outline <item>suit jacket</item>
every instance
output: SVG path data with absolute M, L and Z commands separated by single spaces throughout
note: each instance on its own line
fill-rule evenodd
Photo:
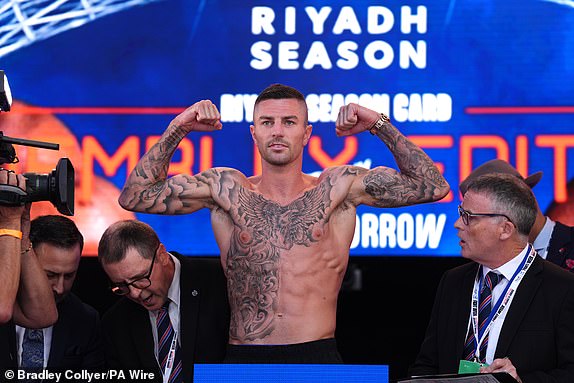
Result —
M 52 338 L 47 366 L 48 369 L 64 369 L 79 370 L 83 369 L 100 370 L 105 367 L 105 358 L 102 339 L 99 314 L 94 308 L 84 303 L 74 294 L 70 293 L 57 306 L 59 318 L 52 330 Z M 0 352 L 0 367 L 11 368 L 17 368 L 17 339 L 14 323 L 3 325 L 0 331 L 0 342 L 2 348 Z
M 570 271 L 574 271 L 574 228 L 563 224 L 559 222 L 555 222 L 555 226 L 550 239 L 547 256 L 546 259 L 551 262 L 556 264 Z
M 170 252 L 181 261 L 180 294 L 180 321 L 182 368 L 183 377 L 185 382 L 193 381 L 193 363 L 217 363 L 223 361 L 228 340 L 229 326 L 229 309 L 225 277 L 218 258 L 203 259 L 191 257 L 184 257 L 179 254 Z M 155 373 L 156 382 L 161 382 L 161 372 L 154 353 L 154 345 L 152 329 L 147 309 L 124 297 L 105 313 L 102 319 L 108 366 L 115 369 L 140 369 Z
M 543 382 L 559 382 L 570 383 L 574 381 L 574 275 L 537 256 L 518 287 L 502 327 L 495 352 L 495 358 L 508 357 L 516 368 L 518 374 L 524 383 Z M 409 370 L 409 375 L 429 375 L 449 373 L 457 373 L 467 331 L 474 280 L 478 269 L 478 264 L 472 262 L 448 271 L 444 274 L 438 288 L 434 305 L 424 341 L 415 362 Z

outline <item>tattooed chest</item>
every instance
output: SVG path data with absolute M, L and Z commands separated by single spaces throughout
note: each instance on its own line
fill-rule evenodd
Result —
M 280 262 L 282 253 L 288 252 L 296 245 L 308 247 L 322 239 L 328 218 L 328 202 L 324 199 L 314 200 L 307 195 L 286 206 L 266 200 L 253 193 L 248 193 L 241 198 L 242 202 L 233 213 L 234 228 L 227 257 L 227 267 L 229 299 L 232 312 L 230 326 L 230 338 L 244 342 L 264 338 L 274 332 L 277 326 L 275 315 L 278 309 L 279 293 L 281 289 Z
M 328 221 L 330 204 L 324 189 L 313 190 L 285 207 L 265 199 L 259 194 L 243 190 L 237 196 L 237 207 L 230 212 L 234 223 L 227 259 L 228 288 L 231 308 L 230 337 L 242 341 L 250 341 L 264 338 L 272 333 L 276 328 L 275 315 L 278 308 L 278 298 L 281 288 L 280 265 L 281 256 L 285 251 L 289 252 L 296 245 L 309 247 L 322 239 Z
M 319 190 L 314 190 L 305 194 L 300 198 L 285 206 L 280 205 L 272 201 L 267 200 L 255 193 L 243 191 L 239 197 L 239 204 L 232 216 L 237 234 L 234 238 L 236 245 L 241 248 L 265 245 L 287 250 L 291 249 L 295 244 L 308 247 L 322 238 L 328 220 L 330 203 L 324 191 L 320 192 Z

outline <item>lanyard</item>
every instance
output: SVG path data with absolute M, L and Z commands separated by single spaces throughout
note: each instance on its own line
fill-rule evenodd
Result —
M 522 278 L 529 268 L 535 258 L 536 253 L 529 243 L 527 253 L 524 258 L 495 304 L 486 320 L 484 328 L 482 332 L 479 331 L 478 319 L 479 295 L 482 290 L 484 279 L 482 275 L 482 266 L 478 271 L 475 280 L 475 286 L 473 290 L 472 301 L 472 310 L 471 323 L 474 333 L 476 347 L 475 356 L 477 360 L 480 360 L 480 346 L 484 341 L 493 323 L 507 307 Z
M 168 383 L 174 363 L 176 349 L 177 347 L 177 332 L 174 330 L 173 338 L 170 346 L 167 358 L 165 369 L 163 372 L 163 383 Z M 160 365 L 160 371 L 161 369 L 161 364 L 158 360 L 158 362 Z

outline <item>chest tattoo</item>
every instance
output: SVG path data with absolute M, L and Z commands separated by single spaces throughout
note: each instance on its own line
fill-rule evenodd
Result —
M 261 195 L 241 187 L 236 187 L 230 192 L 231 208 L 230 214 L 234 222 L 234 227 L 227 259 L 228 286 L 232 313 L 230 332 L 232 338 L 247 341 L 264 338 L 274 330 L 274 315 L 277 308 L 278 291 L 280 286 L 279 271 L 281 253 L 292 249 L 295 245 L 308 247 L 322 238 L 324 227 L 328 220 L 329 208 L 331 204 L 330 193 L 332 186 L 329 182 L 323 182 L 286 206 L 282 206 L 265 198 Z

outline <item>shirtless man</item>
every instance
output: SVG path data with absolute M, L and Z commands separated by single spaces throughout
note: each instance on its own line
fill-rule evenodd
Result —
M 339 137 L 370 131 L 386 144 L 396 159 L 400 172 L 384 166 L 369 170 L 355 166 L 338 166 L 327 169 L 318 178 L 302 173 L 303 149 L 311 136 L 312 128 L 308 123 L 306 100 L 300 92 L 288 86 L 274 84 L 263 90 L 255 102 L 253 123 L 250 132 L 262 158 L 262 175 L 248 177 L 233 168 L 213 168 L 195 175 L 180 174 L 167 179 L 169 162 L 180 141 L 191 131 L 215 131 L 221 129 L 220 114 L 212 102 L 205 100 L 196 103 L 174 118 L 158 142 L 141 159 L 128 178 L 119 199 L 121 206 L 132 211 L 159 214 L 188 214 L 203 208 L 210 208 L 212 228 L 220 250 L 221 260 L 228 282 L 228 291 L 231 310 L 230 337 L 226 362 L 243 362 L 336 363 L 341 361 L 334 342 L 337 297 L 348 262 L 350 244 L 354 235 L 356 207 L 361 204 L 378 207 L 396 207 L 440 200 L 449 192 L 449 186 L 429 157 L 395 128 L 385 116 L 353 103 L 342 107 L 337 118 L 336 132 Z

